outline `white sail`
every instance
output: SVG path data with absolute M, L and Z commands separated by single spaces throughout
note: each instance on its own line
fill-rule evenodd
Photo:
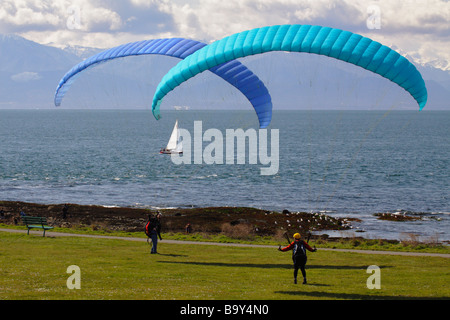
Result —
M 178 128 L 178 121 L 177 119 L 168 143 L 165 149 L 161 150 L 160 154 L 161 153 L 181 153 L 183 152 L 182 147 L 182 141 L 180 141 L 180 134 Z
M 178 129 L 178 121 L 177 119 L 173 129 L 173 130 L 166 148 L 166 150 L 174 150 L 177 148 L 177 144 L 179 136 Z

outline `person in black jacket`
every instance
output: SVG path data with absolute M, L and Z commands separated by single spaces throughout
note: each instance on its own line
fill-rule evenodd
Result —
M 294 283 L 297 284 L 297 279 L 298 269 L 300 269 L 302 273 L 303 277 L 303 284 L 307 284 L 306 276 L 306 272 L 305 267 L 307 259 L 306 253 L 306 249 L 312 252 L 318 251 L 310 247 L 305 241 L 301 240 L 301 235 L 297 232 L 294 236 L 294 241 L 287 246 L 282 249 L 280 245 L 278 249 L 279 250 L 284 252 L 289 250 L 293 250 L 292 258 L 294 263 Z
M 157 254 L 157 250 L 158 236 L 160 240 L 162 240 L 160 232 L 161 230 L 161 218 L 162 214 L 158 212 L 155 217 L 150 217 L 149 221 L 146 226 L 146 234 L 151 238 L 152 242 L 151 254 Z

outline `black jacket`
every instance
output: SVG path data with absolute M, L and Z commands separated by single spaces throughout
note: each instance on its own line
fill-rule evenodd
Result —
M 160 220 L 155 217 L 151 217 L 146 226 L 146 235 L 150 237 L 152 233 L 156 233 L 158 237 L 162 240 L 160 233 L 161 231 L 161 225 Z

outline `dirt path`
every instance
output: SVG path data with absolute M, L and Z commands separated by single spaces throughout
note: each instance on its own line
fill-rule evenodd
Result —
M 346 249 L 319 248 L 319 250 L 324 251 L 346 252 L 368 254 L 390 255 L 413 256 L 424 256 L 433 257 L 450 258 L 450 254 L 429 253 L 409 252 L 385 251 L 366 250 Z M 205 242 L 195 241 L 163 240 L 160 243 L 177 244 L 209 245 L 236 247 L 246 247 L 269 248 L 275 249 L 279 246 L 267 245 L 254 245 L 248 244 L 226 243 Z M 81 237 L 92 238 L 107 239 L 124 240 L 146 242 L 145 238 L 128 237 L 108 236 L 78 234 L 54 232 L 46 231 L 46 237 Z M 0 232 L 27 233 L 27 230 L 7 229 L 0 228 Z M 30 231 L 30 234 L 42 236 L 42 231 Z

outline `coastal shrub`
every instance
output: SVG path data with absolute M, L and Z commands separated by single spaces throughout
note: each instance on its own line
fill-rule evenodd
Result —
M 361 243 L 357 238 L 353 238 L 351 241 L 351 245 L 355 247 L 359 246 Z
M 414 248 L 420 245 L 421 243 L 418 235 L 417 234 L 409 233 L 401 233 L 401 237 L 400 237 L 402 245 L 405 246 L 410 246 Z
M 247 239 L 252 239 L 254 235 L 254 229 L 250 224 L 244 223 L 233 224 L 229 223 L 224 223 L 221 227 L 221 232 L 222 234 L 231 238 L 244 239 L 249 240 Z

